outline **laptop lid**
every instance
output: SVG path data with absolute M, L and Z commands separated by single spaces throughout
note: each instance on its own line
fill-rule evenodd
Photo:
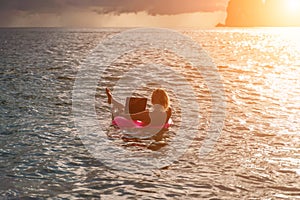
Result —
M 140 112 L 145 111 L 147 103 L 147 98 L 130 97 L 127 97 L 126 100 L 125 109 L 125 113 L 134 114 Z

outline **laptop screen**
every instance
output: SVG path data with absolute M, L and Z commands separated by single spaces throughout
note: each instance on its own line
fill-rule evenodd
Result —
M 145 111 L 147 103 L 147 98 L 130 97 L 127 97 L 126 100 L 125 109 L 125 113 L 134 114 L 140 112 Z

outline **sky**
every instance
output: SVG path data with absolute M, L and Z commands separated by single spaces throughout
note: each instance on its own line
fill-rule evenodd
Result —
M 224 23 L 226 16 L 226 8 L 229 0 L 0 0 L 0 27 L 131 27 L 148 26 L 171 27 L 213 27 L 219 22 Z

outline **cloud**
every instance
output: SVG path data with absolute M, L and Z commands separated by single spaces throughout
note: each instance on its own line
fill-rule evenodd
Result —
M 0 0 L 0 26 L 75 26 L 79 23 L 86 25 L 90 23 L 93 24 L 101 25 L 104 20 L 111 19 L 115 19 L 116 16 L 125 15 L 130 15 L 136 13 L 144 13 L 149 16 L 174 16 L 179 14 L 202 13 L 208 13 L 221 11 L 225 12 L 228 0 Z
M 105 14 L 110 13 L 114 14 L 131 13 L 139 12 L 144 11 L 151 15 L 172 15 L 184 13 L 201 12 L 212 12 L 216 11 L 225 10 L 228 0 L 0 0 L 0 11 L 20 11 L 34 13 L 58 13 L 58 14 L 67 10 L 91 10 L 95 11 L 100 14 Z

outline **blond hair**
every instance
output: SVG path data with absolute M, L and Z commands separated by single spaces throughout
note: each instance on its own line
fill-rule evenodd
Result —
M 153 105 L 158 104 L 164 107 L 164 108 L 166 111 L 169 107 L 169 97 L 167 93 L 164 89 L 155 89 L 152 93 L 151 102 Z

